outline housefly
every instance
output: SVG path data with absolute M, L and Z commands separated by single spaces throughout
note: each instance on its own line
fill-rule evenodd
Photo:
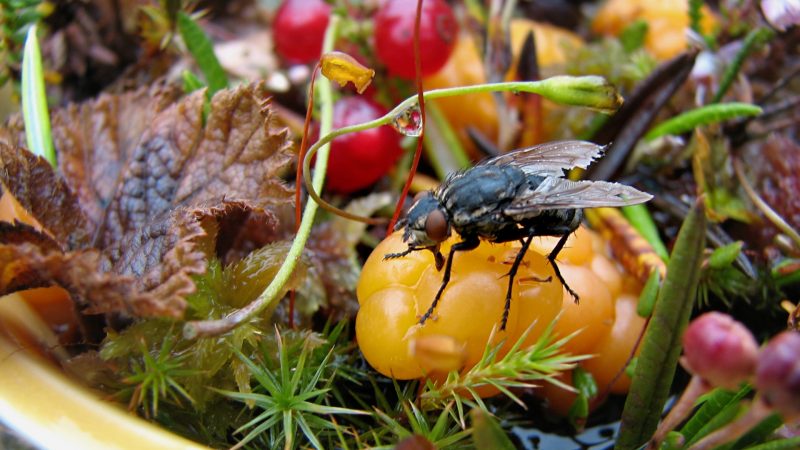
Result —
M 434 254 L 437 270 L 444 268 L 442 283 L 428 310 L 421 317 L 419 323 L 424 324 L 432 315 L 449 281 L 455 252 L 474 250 L 481 240 L 497 243 L 520 241 L 522 245 L 508 273 L 509 280 L 500 330 L 506 327 L 514 279 L 533 238 L 537 236 L 561 237 L 547 257 L 553 268 L 556 276 L 577 303 L 579 296 L 566 282 L 560 272 L 556 260 L 569 235 L 577 229 L 583 217 L 583 208 L 600 207 L 616 207 L 644 203 L 653 197 L 629 186 L 611 182 L 597 181 L 572 181 L 564 178 L 565 171 L 574 168 L 585 168 L 603 154 L 604 147 L 586 141 L 558 141 L 517 150 L 485 160 L 471 168 L 451 174 L 436 190 L 419 193 L 404 219 L 398 222 L 396 230 L 404 228 L 403 240 L 409 247 L 403 252 L 385 254 L 384 259 L 400 258 L 415 251 L 428 250 Z M 451 247 L 446 261 L 440 251 L 440 244 L 450 236 L 453 231 L 457 232 L 462 240 Z

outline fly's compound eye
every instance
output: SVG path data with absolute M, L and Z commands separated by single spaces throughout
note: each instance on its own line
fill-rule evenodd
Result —
M 444 241 L 449 235 L 449 225 L 444 213 L 440 209 L 435 209 L 429 213 L 425 221 L 425 232 L 428 238 L 436 242 Z

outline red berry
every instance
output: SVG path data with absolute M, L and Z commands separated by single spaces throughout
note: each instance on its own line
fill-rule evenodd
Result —
M 415 71 L 413 45 L 413 41 L 417 2 L 410 0 L 386 0 L 377 11 L 374 23 L 374 43 L 377 56 L 386 66 L 391 74 L 409 80 L 414 79 Z M 452 10 L 444 0 L 424 0 L 422 4 L 419 42 L 420 40 L 421 75 L 426 76 L 437 72 L 446 62 L 453 50 L 458 35 L 458 26 Z
M 690 372 L 706 381 L 713 386 L 723 387 L 729 389 L 737 389 L 740 383 L 748 380 L 754 375 L 758 353 L 758 345 L 755 339 L 748 329 L 728 315 L 717 312 L 709 312 L 698 317 L 689 324 L 683 336 L 684 355 L 683 364 Z
M 800 333 L 793 331 L 785 331 L 772 339 L 762 350 L 758 360 L 758 366 L 756 370 L 756 380 L 755 384 L 765 403 L 781 413 L 785 419 L 800 417 Z
M 326 187 L 330 190 L 343 193 L 349 193 L 369 186 L 385 175 L 401 156 L 400 135 L 391 126 L 383 126 L 337 137 L 332 141 L 326 180 Z M 375 103 L 362 97 L 343 97 L 334 106 L 333 127 L 339 128 L 373 120 L 386 114 L 387 110 Z
M 331 6 L 321 0 L 285 0 L 278 9 L 273 24 L 273 37 L 276 53 L 290 63 L 308 63 L 316 61 L 320 57 L 325 32 L 331 12 Z

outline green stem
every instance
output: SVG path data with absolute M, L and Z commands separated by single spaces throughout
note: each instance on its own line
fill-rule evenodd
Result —
M 284 291 L 286 285 L 294 270 L 309 237 L 318 207 L 316 202 L 307 202 L 299 229 L 285 260 L 272 281 L 257 299 L 245 307 L 221 319 L 205 321 L 193 321 L 186 324 L 184 328 L 184 336 L 188 339 L 218 335 L 224 333 L 253 318 L 270 305 L 279 300 Z M 318 84 L 317 96 L 321 111 L 320 128 L 320 135 L 331 135 L 333 112 L 332 108 L 333 98 L 330 80 Z M 320 190 L 323 185 L 328 162 L 329 150 L 328 141 L 311 148 L 319 150 L 313 182 L 313 190 Z M 331 18 L 327 28 L 323 45 L 323 53 L 332 51 L 341 17 L 335 14 Z M 311 171 L 306 167 L 306 175 Z
M 622 101 L 617 92 L 604 78 L 596 76 L 558 76 L 538 81 L 525 81 L 482 84 L 425 91 L 424 96 L 427 100 L 478 93 L 491 92 L 533 93 L 563 104 L 588 107 L 608 112 L 616 111 L 621 105 Z M 327 134 L 321 133 L 321 138 L 308 149 L 303 164 L 304 180 L 310 197 L 323 208 L 348 219 L 375 225 L 383 223 L 383 220 L 356 215 L 342 210 L 324 200 L 319 196 L 317 188 L 312 185 L 310 165 L 316 151 L 336 138 L 343 135 L 390 124 L 393 118 L 415 106 L 418 98 L 416 93 L 399 104 L 385 115 L 371 121 L 337 129 Z M 322 170 L 317 162 L 317 170 Z

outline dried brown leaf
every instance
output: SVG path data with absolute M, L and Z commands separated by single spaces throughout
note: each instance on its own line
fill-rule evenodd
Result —
M 196 290 L 191 277 L 205 272 L 209 256 L 242 255 L 242 249 L 262 245 L 278 221 L 265 207 L 290 203 L 293 194 L 280 178 L 291 162 L 287 132 L 272 125 L 270 109 L 263 104 L 267 94 L 261 83 L 218 93 L 211 101 L 206 118 L 205 92 L 198 92 L 170 105 L 175 92 L 161 88 L 120 96 L 104 96 L 94 101 L 54 113 L 54 133 L 63 180 L 47 163 L 25 151 L 3 144 L 21 140 L 20 129 L 13 124 L 0 135 L 0 179 L 55 239 L 22 224 L 0 224 L 0 270 L 6 275 L 0 284 L 0 292 L 53 284 L 64 286 L 87 312 L 181 317 L 186 307 L 185 297 Z
M 51 236 L 45 232 L 41 231 L 35 227 L 15 219 L 13 223 L 0 221 L 0 243 L 13 245 L 15 244 L 30 243 L 46 251 L 61 251 L 60 244 Z
M 203 128 L 203 106 L 206 93 L 198 92 L 158 114 L 132 154 L 114 198 L 108 208 L 99 241 L 101 247 L 113 243 L 131 231 L 144 226 L 174 206 L 199 204 L 224 198 L 247 199 L 259 207 L 285 202 L 291 200 L 292 192 L 279 178 L 292 159 L 288 151 L 290 143 L 284 130 L 276 130 L 271 126 L 268 110 L 262 108 L 261 102 L 268 95 L 262 85 L 258 84 L 229 91 L 219 91 L 211 101 L 210 113 Z
M 21 148 L 15 148 L 0 142 L 0 189 L 10 191 L 17 200 L 55 239 L 64 251 L 83 247 L 89 244 L 91 230 L 76 196 L 73 193 L 63 178 L 54 172 L 47 161 Z
M 178 89 L 161 85 L 155 85 L 119 95 L 102 94 L 95 100 L 67 106 L 52 113 L 52 133 L 58 159 L 60 173 L 78 197 L 80 204 L 95 229 L 102 222 L 105 210 L 115 193 L 121 172 L 132 154 L 142 141 L 142 137 L 155 116 L 177 100 L 180 94 Z M 0 132 L 0 139 L 13 146 L 25 147 L 24 127 L 21 116 L 15 116 L 8 122 L 5 137 Z

